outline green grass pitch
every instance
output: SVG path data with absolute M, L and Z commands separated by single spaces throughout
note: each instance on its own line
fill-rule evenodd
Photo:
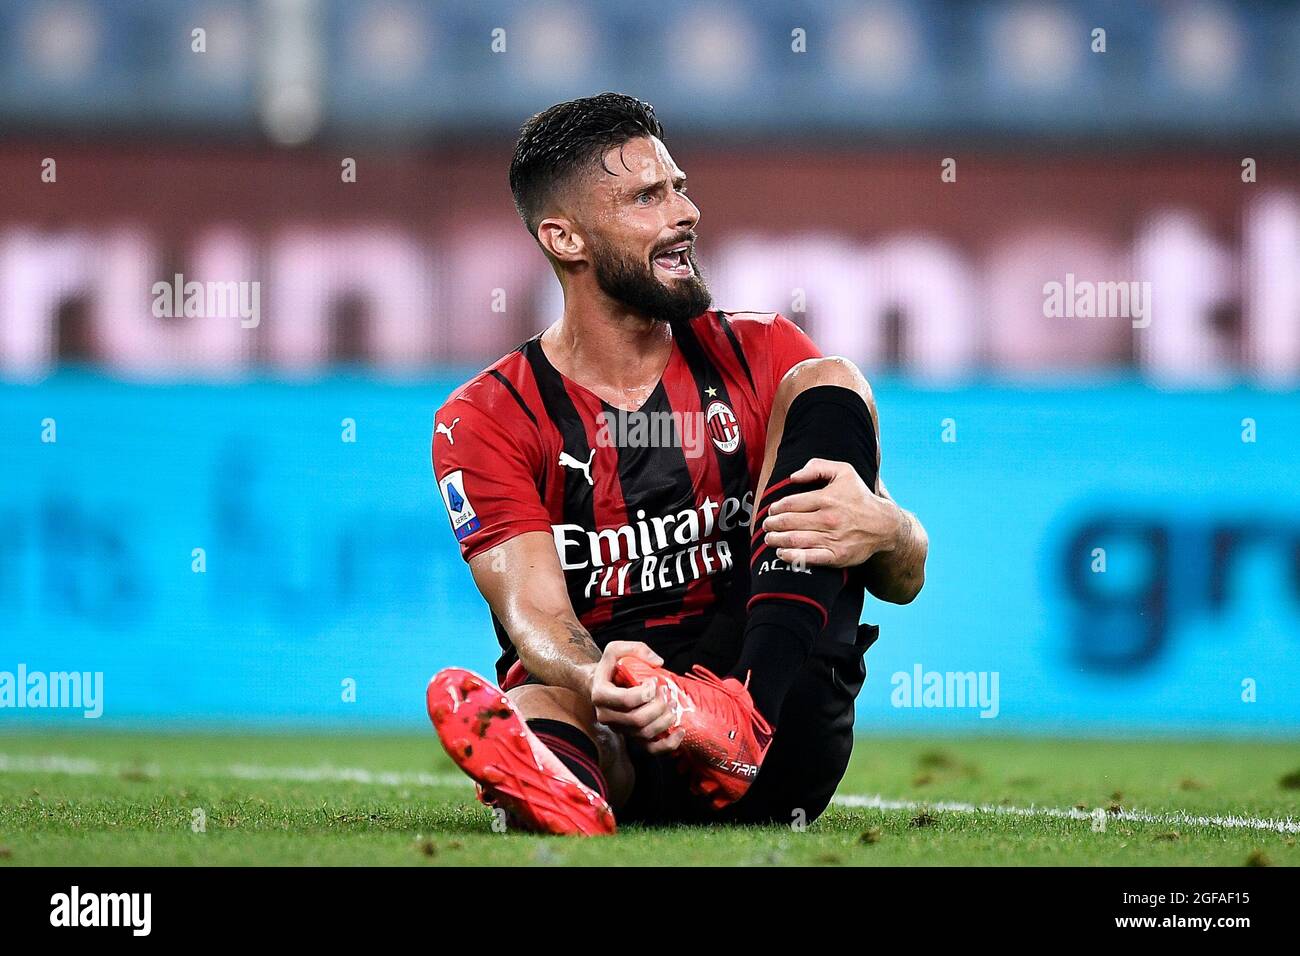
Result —
M 1014 865 L 1300 865 L 1300 751 L 1291 743 L 1066 741 L 1038 739 L 860 739 L 839 795 L 846 798 L 809 827 L 625 829 L 613 839 L 581 840 L 492 832 L 490 817 L 431 736 L 333 736 L 60 734 L 44 732 L 0 735 L 0 865 L 332 865 L 625 864 Z M 884 805 L 857 806 L 873 795 Z

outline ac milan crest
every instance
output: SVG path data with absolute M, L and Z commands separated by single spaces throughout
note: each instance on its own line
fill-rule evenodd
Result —
M 706 411 L 706 426 L 711 439 L 716 447 L 724 453 L 733 454 L 740 444 L 740 425 L 732 409 L 720 399 L 710 403 Z

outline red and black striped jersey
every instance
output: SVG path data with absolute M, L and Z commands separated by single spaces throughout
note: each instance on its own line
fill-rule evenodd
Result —
M 778 314 L 708 312 L 674 328 L 673 350 L 658 385 L 637 412 L 620 411 L 559 372 L 546 358 L 537 335 L 456 390 L 436 414 L 432 453 L 435 475 L 464 559 L 469 559 L 524 532 L 552 533 L 574 612 L 601 646 L 613 639 L 690 641 L 713 632 L 719 615 L 739 627 L 749 584 L 749 525 L 766 439 L 766 428 L 777 385 L 790 366 L 820 353 L 798 326 Z M 493 617 L 504 654 L 498 665 L 500 678 L 516 659 L 506 634 Z

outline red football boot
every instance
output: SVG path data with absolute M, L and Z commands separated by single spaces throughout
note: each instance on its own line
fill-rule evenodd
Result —
M 734 678 L 721 679 L 703 667 L 696 665 L 690 674 L 677 674 L 633 656 L 618 659 L 614 674 L 615 683 L 625 687 L 636 687 L 651 678 L 676 712 L 674 724 L 662 737 L 684 728 L 686 734 L 678 751 L 682 757 L 692 790 L 707 797 L 717 810 L 742 798 L 756 777 L 772 740 L 773 730 L 756 709 L 745 685 Z
M 427 710 L 443 747 L 459 767 L 478 784 L 481 801 L 506 809 L 513 821 L 530 830 L 554 834 L 595 836 L 615 833 L 614 813 L 601 795 L 580 781 L 531 731 L 505 694 L 485 678 L 463 668 L 446 668 L 434 676 L 427 687 Z

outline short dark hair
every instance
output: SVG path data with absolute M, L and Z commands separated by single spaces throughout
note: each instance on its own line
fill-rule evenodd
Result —
M 663 137 L 663 128 L 650 104 L 625 94 L 606 92 L 597 95 L 559 103 L 531 117 L 521 129 L 510 167 L 509 178 L 516 209 L 530 233 L 535 235 L 542 209 L 557 188 L 580 170 L 600 163 L 607 150 L 639 137 Z

